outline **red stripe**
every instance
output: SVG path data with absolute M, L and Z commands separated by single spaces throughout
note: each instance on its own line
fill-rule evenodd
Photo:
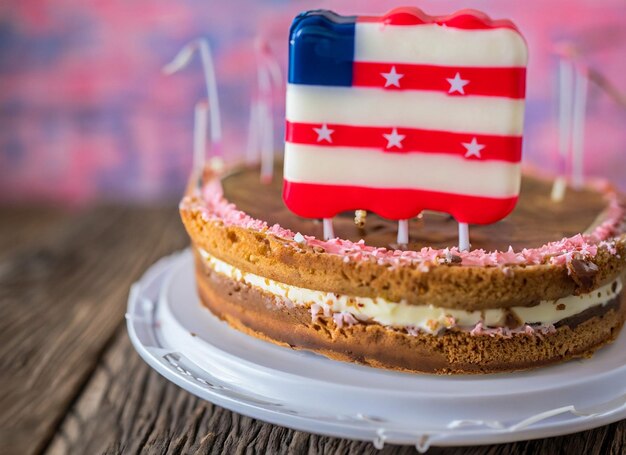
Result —
M 353 86 L 376 87 L 394 90 L 427 90 L 447 93 L 451 96 L 465 96 L 472 95 L 493 96 L 523 99 L 525 95 L 526 69 L 522 67 L 455 67 L 369 62 L 353 62 Z M 460 78 L 468 82 L 463 88 L 463 93 L 456 91 L 450 94 L 451 85 L 447 79 L 453 79 L 458 72 Z M 403 75 L 398 82 L 399 87 L 392 85 L 385 87 L 387 80 L 381 73 L 389 73 L 394 66 L 397 74 Z
M 451 214 L 457 221 L 474 224 L 490 224 L 502 219 L 512 211 L 519 197 L 499 198 L 480 197 L 412 189 L 383 189 L 349 186 L 328 185 L 283 181 L 283 198 L 288 208 L 297 215 L 308 218 L 331 218 L 342 212 L 360 209 L 371 211 L 385 218 L 396 220 L 413 218 L 424 210 L 433 210 Z
M 447 16 L 432 16 L 425 13 L 420 9 L 415 7 L 398 7 L 381 16 L 358 16 L 357 22 L 378 22 L 386 24 L 399 26 L 406 25 L 410 26 L 412 25 L 429 24 L 433 23 L 450 27 L 472 30 L 481 29 L 507 28 L 518 31 L 516 26 L 509 20 L 494 20 L 484 13 L 479 11 L 468 9 L 461 10 Z
M 465 156 L 467 149 L 462 143 L 470 143 L 475 138 L 478 144 L 486 146 L 480 151 L 481 157 L 471 156 L 467 160 L 496 160 L 516 163 L 521 160 L 522 142 L 522 137 L 516 136 L 502 136 L 482 135 L 404 128 L 397 128 L 398 134 L 406 136 L 402 141 L 402 149 L 395 147 L 387 148 L 388 140 L 382 135 L 392 133 L 392 127 L 373 127 L 327 124 L 327 128 L 334 131 L 331 135 L 332 143 L 324 140 L 318 142 L 318 135 L 313 128 L 321 128 L 321 124 L 294 123 L 286 121 L 286 141 L 291 143 L 324 146 L 358 147 L 379 149 L 385 152 L 394 153 L 439 153 Z

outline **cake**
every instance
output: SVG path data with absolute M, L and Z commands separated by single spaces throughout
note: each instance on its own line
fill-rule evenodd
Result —
M 329 122 L 293 123 L 314 99 L 308 86 L 299 91 L 288 88 L 286 163 L 277 163 L 270 183 L 260 179 L 258 165 L 206 166 L 199 179 L 195 175 L 179 207 L 193 248 L 198 293 L 203 307 L 239 331 L 293 349 L 311 351 L 333 359 L 400 371 L 440 374 L 496 373 L 528 369 L 588 356 L 617 337 L 626 317 L 621 277 L 626 264 L 624 210 L 620 194 L 606 181 L 587 179 L 583 185 L 569 185 L 560 199 L 551 197 L 552 177 L 526 167 L 521 171 L 521 118 L 517 114 L 524 97 L 525 49 L 513 25 L 472 12 L 435 19 L 414 9 L 400 9 L 380 18 L 355 19 L 374 24 L 435 24 L 439 30 L 497 30 L 518 57 L 512 58 L 490 46 L 497 76 L 512 79 L 489 97 L 503 97 L 498 113 L 510 114 L 510 136 L 456 132 L 448 118 L 466 118 L 452 112 L 439 117 L 438 123 L 455 131 L 425 132 L 405 123 L 385 133 L 378 161 L 395 160 L 401 167 L 413 132 L 435 148 L 454 139 L 465 147 L 420 174 L 425 181 L 464 190 L 468 182 L 453 182 L 445 175 L 447 164 L 479 171 L 468 178 L 481 190 L 499 192 L 478 198 L 416 191 L 406 200 L 418 199 L 417 212 L 407 212 L 394 197 L 406 198 L 407 191 L 380 193 L 380 188 L 356 185 L 361 170 L 378 184 L 394 177 L 388 169 L 382 177 L 370 169 L 342 165 L 350 190 L 331 193 L 322 184 L 305 193 L 297 188 L 301 176 L 325 177 L 324 168 L 341 180 L 332 158 L 348 148 L 333 148 L 344 126 Z M 293 51 L 299 26 L 308 21 L 326 39 L 336 32 L 337 46 L 304 43 L 302 49 L 337 49 L 344 53 L 347 34 L 354 33 L 354 19 L 313 11 L 297 18 L 291 31 L 292 62 L 300 58 Z M 468 84 L 470 69 L 457 65 L 448 79 L 452 96 L 476 95 L 471 90 L 496 90 L 490 85 Z M 412 66 L 396 64 L 380 73 L 385 90 L 401 89 L 399 73 L 411 71 Z M 322 167 L 316 160 L 301 160 L 296 143 L 309 140 L 310 152 L 330 160 Z M 314 77 L 323 85 L 343 84 L 322 65 Z M 471 66 L 472 50 L 465 43 L 449 54 Z M 290 67 L 290 83 L 316 86 Z M 374 129 L 371 125 L 352 136 L 363 142 Z M 466 123 L 480 130 L 490 126 L 477 120 Z M 443 74 L 439 68 L 423 65 L 418 69 Z M 467 224 L 472 224 L 471 248 L 467 236 Z M 344 64 L 332 55 L 327 65 Z M 497 183 L 479 186 L 480 177 Z M 296 128 L 308 128 L 309 132 L 301 135 Z M 485 67 L 474 73 L 478 81 Z M 354 118 L 369 120 L 362 112 Z M 454 110 L 458 101 L 445 104 Z M 442 154 L 427 150 L 435 159 Z M 297 114 L 293 102 L 301 103 Z M 429 94 L 424 99 L 441 99 Z M 423 115 L 417 120 L 431 122 Z
M 411 242 L 405 249 L 394 249 L 396 224 L 371 215 L 362 229 L 355 225 L 350 214 L 336 219 L 337 239 L 323 241 L 321 222 L 294 217 L 282 204 L 280 168 L 271 185 L 260 183 L 258 168 L 247 167 L 219 173 L 207 170 L 201 194 L 188 193 L 181 202 L 181 217 L 191 238 L 196 264 L 196 279 L 201 302 L 210 312 L 247 334 L 291 348 L 314 351 L 330 358 L 398 370 L 440 374 L 501 372 L 532 368 L 578 357 L 587 357 L 617 336 L 625 319 L 626 307 L 621 301 L 622 285 L 620 277 L 625 265 L 624 209 L 617 194 L 610 186 L 598 184 L 578 190 L 569 188 L 562 202 L 555 203 L 550 200 L 550 181 L 528 175 L 523 181 L 519 203 L 513 213 L 500 223 L 473 228 L 473 249 L 465 253 L 445 246 L 455 242 L 455 224 L 449 217 L 430 212 L 411 223 Z

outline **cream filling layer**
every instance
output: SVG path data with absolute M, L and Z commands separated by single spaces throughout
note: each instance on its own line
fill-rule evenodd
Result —
M 524 324 L 539 324 L 548 326 L 575 315 L 597 305 L 605 305 L 622 291 L 622 283 L 620 278 L 586 294 L 568 296 L 557 300 L 543 301 L 533 307 L 514 307 L 507 309 L 492 309 L 481 311 L 473 311 L 457 310 L 429 305 L 411 305 L 404 302 L 394 302 L 381 298 L 357 297 L 303 288 L 282 283 L 240 270 L 199 248 L 200 255 L 212 270 L 231 279 L 253 286 L 296 305 L 311 307 L 313 317 L 320 311 L 327 316 L 342 315 L 341 320 L 349 324 L 358 320 L 371 320 L 386 326 L 403 327 L 411 327 L 429 333 L 437 333 L 442 329 L 456 326 L 465 327 L 472 327 L 481 322 L 486 327 L 504 327 L 511 313 Z

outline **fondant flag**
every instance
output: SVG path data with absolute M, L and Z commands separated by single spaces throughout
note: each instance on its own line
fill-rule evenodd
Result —
M 430 17 L 415 8 L 399 8 L 382 17 L 340 16 L 328 11 L 309 11 L 298 16 L 291 27 L 286 116 L 286 138 L 283 197 L 290 210 L 303 217 L 330 218 L 344 210 L 367 209 L 389 219 L 408 219 L 427 209 L 451 213 L 459 222 L 481 224 L 494 222 L 504 217 L 513 209 L 518 197 L 521 175 L 520 168 L 527 54 L 525 41 L 510 21 L 493 21 L 483 14 L 473 11 L 462 11 L 446 17 Z

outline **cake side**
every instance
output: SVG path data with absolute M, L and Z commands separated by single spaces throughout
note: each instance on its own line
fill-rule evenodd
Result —
M 222 174 L 208 171 L 201 191 L 191 189 L 180 205 L 181 216 L 192 241 L 196 262 L 196 278 L 202 304 L 235 328 L 259 338 L 295 348 L 318 352 L 331 358 L 397 370 L 443 374 L 488 373 L 520 370 L 590 355 L 617 336 L 624 322 L 626 305 L 622 304 L 622 275 L 626 262 L 626 237 L 623 226 L 624 211 L 616 193 L 605 185 L 586 190 L 602 203 L 587 204 L 585 217 L 591 225 L 583 232 L 531 248 L 488 251 L 479 249 L 464 253 L 452 248 L 422 248 L 418 250 L 399 250 L 339 239 L 322 241 L 251 215 L 238 209 L 237 203 L 247 198 L 257 203 L 256 212 L 270 211 L 267 204 L 280 194 L 260 194 L 268 188 L 242 185 L 241 195 L 225 197 L 223 182 L 228 179 L 230 185 L 246 183 L 237 172 Z M 536 229 L 541 229 L 541 223 L 535 219 Z
M 317 290 L 367 297 L 382 297 L 391 301 L 404 301 L 410 304 L 430 304 L 444 307 L 474 310 L 521 305 L 533 305 L 540 300 L 555 299 L 592 290 L 618 276 L 626 264 L 626 237 L 621 226 L 624 214 L 616 196 L 611 193 L 603 216 L 592 233 L 559 240 L 541 247 L 522 251 L 488 252 L 483 251 L 459 252 L 452 249 L 423 249 L 419 251 L 404 251 L 370 247 L 360 242 L 355 243 L 338 239 L 325 242 L 300 234 L 300 241 L 295 241 L 296 233 L 276 225 L 271 226 L 240 211 L 231 203 L 223 198 L 219 175 L 209 176 L 204 195 L 187 196 L 181 205 L 181 216 L 193 243 L 212 255 L 245 271 L 284 283 Z
M 553 325 L 525 325 L 518 329 L 494 331 L 482 329 L 481 325 L 462 328 L 446 329 L 437 334 L 428 333 L 408 327 L 392 327 L 369 321 L 358 321 L 349 315 L 321 310 L 313 305 L 299 306 L 257 287 L 228 277 L 213 270 L 196 251 L 196 278 L 202 304 L 233 327 L 255 337 L 292 348 L 315 351 L 336 360 L 349 361 L 382 368 L 414 372 L 444 374 L 467 374 L 503 372 L 533 368 L 574 358 L 591 356 L 597 349 L 614 340 L 623 324 L 626 312 L 621 292 L 608 296 L 603 304 L 596 305 L 575 316 L 566 318 Z

